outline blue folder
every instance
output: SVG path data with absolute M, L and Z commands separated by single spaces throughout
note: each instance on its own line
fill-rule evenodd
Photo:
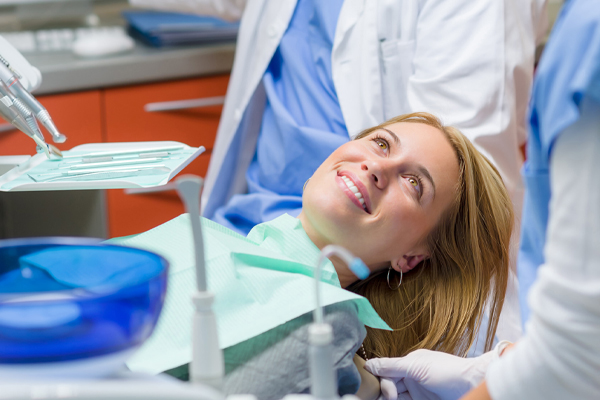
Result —
M 153 46 L 160 47 L 187 44 L 209 43 L 235 40 L 240 23 L 226 21 L 216 17 L 166 12 L 142 11 L 126 11 L 122 13 L 128 23 L 130 33 L 134 36 Z

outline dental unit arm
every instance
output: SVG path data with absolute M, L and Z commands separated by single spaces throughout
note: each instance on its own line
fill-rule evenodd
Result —
M 314 274 L 315 282 L 315 309 L 313 313 L 313 322 L 308 329 L 309 354 L 310 394 L 292 394 L 285 396 L 282 400 L 360 400 L 354 395 L 345 395 L 340 399 L 339 395 L 333 356 L 333 327 L 324 321 L 323 310 L 320 287 L 323 266 L 329 257 L 335 256 L 345 263 L 350 270 L 360 279 L 366 279 L 369 275 L 370 271 L 360 258 L 356 257 L 349 251 L 339 245 L 327 245 L 321 251 Z
M 49 159 L 62 158 L 60 151 L 55 147 L 45 142 L 43 134 L 39 128 L 38 121 L 50 132 L 54 142 L 63 143 L 67 137 L 59 132 L 46 109 L 29 93 L 39 87 L 42 79 L 40 71 L 29 63 L 7 40 L 0 36 L 0 116 L 31 138 L 36 142 L 38 152 L 44 152 Z
M 200 217 L 200 194 L 203 183 L 202 178 L 192 175 L 184 175 L 176 179 L 175 183 L 178 193 L 184 204 L 186 211 L 189 215 L 194 243 L 194 249 L 196 273 L 196 292 L 191 296 L 195 311 L 193 319 L 192 336 L 192 360 L 189 367 L 190 381 L 194 384 L 202 384 L 207 385 L 217 390 L 221 390 L 225 371 L 223 353 L 219 345 L 216 316 L 212 308 L 215 295 L 208 289 L 205 263 L 204 246 Z

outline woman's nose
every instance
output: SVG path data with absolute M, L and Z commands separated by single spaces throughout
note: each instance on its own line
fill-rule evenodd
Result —
M 385 165 L 380 162 L 374 161 L 366 161 L 361 164 L 361 168 L 364 172 L 368 174 L 369 179 L 374 183 L 377 188 L 382 189 L 386 187 L 389 181 L 389 180 Z

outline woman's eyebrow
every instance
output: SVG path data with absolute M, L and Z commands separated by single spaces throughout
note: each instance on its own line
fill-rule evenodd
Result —
M 398 136 L 393 132 L 392 131 L 385 128 L 380 128 L 383 130 L 389 133 L 392 137 L 394 141 L 397 146 L 400 146 L 401 142 Z
M 433 200 L 435 197 L 436 192 L 435 189 L 435 183 L 431 175 L 427 169 L 423 166 L 418 164 L 417 169 L 421 175 L 422 174 L 426 179 L 430 181 L 432 187 L 433 195 Z

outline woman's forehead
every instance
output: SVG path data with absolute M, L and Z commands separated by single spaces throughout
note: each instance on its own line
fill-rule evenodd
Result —
M 413 139 L 417 140 L 424 137 L 430 138 L 440 136 L 440 139 L 445 139 L 445 134 L 438 128 L 428 124 L 416 122 L 409 122 L 403 121 L 384 126 L 380 129 L 392 131 L 400 137 L 404 137 L 408 139 Z

